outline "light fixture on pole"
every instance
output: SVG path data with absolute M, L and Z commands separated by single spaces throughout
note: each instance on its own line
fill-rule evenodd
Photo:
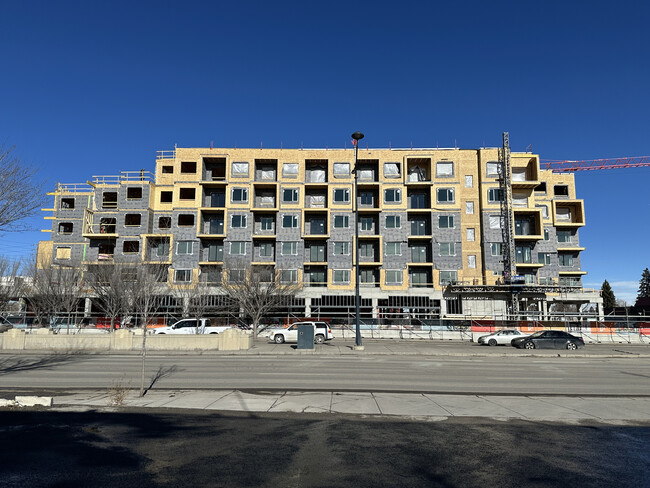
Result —
M 354 350 L 363 350 L 362 341 L 360 330 L 360 288 L 359 245 L 359 216 L 358 207 L 359 203 L 358 194 L 358 143 L 365 135 L 358 131 L 351 135 L 355 149 L 354 182 L 354 198 L 355 204 L 354 208 L 355 230 L 355 251 L 354 253 L 355 259 L 355 330 L 356 334 Z

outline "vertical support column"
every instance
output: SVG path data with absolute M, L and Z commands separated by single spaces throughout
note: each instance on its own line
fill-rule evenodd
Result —
M 311 317 L 311 299 L 312 298 L 309 297 L 305 298 L 305 304 L 304 313 L 305 317 Z
M 92 312 L 92 302 L 91 298 L 85 298 L 84 301 L 84 317 L 90 317 Z

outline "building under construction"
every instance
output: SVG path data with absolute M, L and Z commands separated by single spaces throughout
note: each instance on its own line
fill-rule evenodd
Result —
M 360 310 L 364 323 L 445 318 L 525 318 L 547 320 L 569 317 L 583 319 L 602 317 L 602 302 L 599 293 L 582 288 L 580 228 L 586 224 L 583 200 L 577 198 L 573 174 L 542 170 L 537 154 L 510 152 L 506 133 L 503 147 L 472 149 L 359 149 L 356 162 L 354 149 L 298 149 L 178 148 L 157 153 L 155 172 L 140 170 L 112 176 L 96 176 L 84 184 L 58 184 L 52 195 L 51 240 L 39 243 L 39 258 L 55 265 L 84 267 L 121 262 L 166 263 L 170 288 L 201 282 L 217 297 L 221 281 L 255 268 L 279 270 L 280 280 L 303 284 L 300 293 L 280 315 L 326 317 L 346 323 L 355 312 L 355 280 L 359 279 Z M 237 269 L 226 265 L 236 257 Z

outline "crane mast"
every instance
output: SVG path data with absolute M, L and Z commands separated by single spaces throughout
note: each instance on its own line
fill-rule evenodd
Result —
M 511 180 L 512 176 L 511 171 L 509 132 L 503 132 L 503 144 L 500 153 L 499 176 L 499 184 L 502 195 L 500 208 L 501 212 L 500 215 L 503 246 L 503 262 L 504 266 L 503 277 L 504 284 L 513 284 L 516 273 L 516 262 L 514 240 L 514 220 L 512 208 L 512 189 Z M 514 291 L 511 295 L 510 309 L 513 315 L 519 314 L 519 304 L 517 295 Z

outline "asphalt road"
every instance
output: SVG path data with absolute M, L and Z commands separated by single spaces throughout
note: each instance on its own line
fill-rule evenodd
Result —
M 0 469 L 0 488 L 81 487 L 273 487 L 392 487 L 585 487 L 650 488 L 650 425 L 569 425 L 522 421 L 503 422 L 486 419 L 451 419 L 440 422 L 417 422 L 395 419 L 306 414 L 211 414 L 192 411 L 163 412 L 151 410 L 144 412 L 124 410 L 118 413 L 33 411 L 0 411 L 0 433 L 4 445 Z
M 650 396 L 650 358 L 566 357 L 506 357 L 384 356 L 182 356 L 149 355 L 146 361 L 146 382 L 158 389 L 214 389 L 360 391 L 544 395 L 603 395 Z M 117 381 L 134 386 L 140 385 L 141 360 L 138 356 L 57 354 L 41 355 L 0 356 L 0 387 L 7 390 L 105 388 Z

